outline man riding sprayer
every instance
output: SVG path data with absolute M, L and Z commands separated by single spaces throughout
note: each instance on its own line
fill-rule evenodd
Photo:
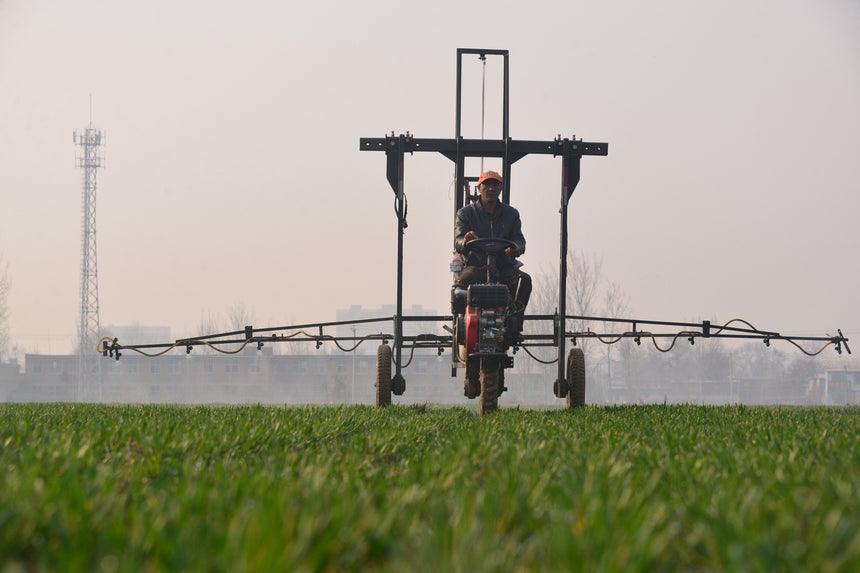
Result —
M 517 245 L 508 247 L 496 259 L 497 281 L 508 286 L 514 302 L 517 334 L 522 330 L 523 318 L 532 288 L 531 277 L 519 269 L 523 264 L 515 259 L 525 252 L 526 243 L 522 230 L 520 215 L 517 209 L 499 200 L 503 185 L 502 175 L 494 171 L 484 171 L 477 182 L 480 199 L 458 210 L 456 217 L 454 233 L 454 247 L 463 265 L 456 282 L 465 290 L 471 284 L 487 283 L 487 259 L 478 252 L 466 248 L 467 243 L 475 239 L 506 239 Z M 468 364 L 466 373 L 465 394 L 470 398 L 478 395 L 480 391 L 475 368 Z

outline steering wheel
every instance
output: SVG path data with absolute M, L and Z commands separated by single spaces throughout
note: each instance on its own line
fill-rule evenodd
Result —
M 477 250 L 489 255 L 498 255 L 503 253 L 507 247 L 512 247 L 517 250 L 518 247 L 516 243 L 510 240 L 501 238 L 478 238 L 464 243 L 464 248 L 467 250 Z

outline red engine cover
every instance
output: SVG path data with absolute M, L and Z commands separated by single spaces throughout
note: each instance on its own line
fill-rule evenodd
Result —
M 473 306 L 468 306 L 465 315 L 465 346 L 467 354 L 475 351 L 477 347 L 480 320 L 479 309 Z

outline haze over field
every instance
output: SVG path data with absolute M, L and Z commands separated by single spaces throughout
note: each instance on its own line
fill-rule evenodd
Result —
M 632 315 L 643 319 L 727 321 L 738 316 L 766 329 L 799 334 L 860 334 L 858 245 L 860 202 L 860 4 L 852 0 L 533 2 L 344 3 L 103 1 L 0 0 L 0 257 L 8 263 L 10 337 L 20 352 L 67 353 L 74 347 L 79 304 L 81 181 L 71 134 L 91 121 L 107 135 L 106 166 L 98 176 L 98 254 L 101 323 L 169 325 L 174 337 L 196 335 L 202 322 L 243 304 L 259 326 L 333 320 L 337 308 L 391 304 L 395 296 L 396 223 L 383 154 L 359 152 L 359 137 L 411 132 L 417 137 L 453 137 L 457 47 L 510 49 L 512 138 L 551 140 L 557 135 L 609 142 L 609 157 L 586 157 L 570 214 L 571 248 L 603 258 L 603 274 L 627 294 Z M 404 304 L 446 311 L 450 281 L 453 164 L 438 154 L 417 154 L 406 158 L 407 227 Z M 560 159 L 529 156 L 513 166 L 512 202 L 522 213 L 528 245 L 525 268 L 536 276 L 558 263 Z M 464 136 L 480 138 L 481 66 L 475 58 L 466 63 Z M 500 137 L 500 60 L 487 62 L 486 137 Z

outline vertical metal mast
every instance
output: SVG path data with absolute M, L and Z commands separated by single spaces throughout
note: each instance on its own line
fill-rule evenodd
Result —
M 102 132 L 94 127 L 91 120 L 89 125 L 80 132 L 74 131 L 73 136 L 74 143 L 81 148 L 81 154 L 76 157 L 76 165 L 82 169 L 82 251 L 81 274 L 81 292 L 78 347 L 79 359 L 77 401 L 92 401 L 101 399 L 101 373 L 99 356 L 96 350 L 100 331 L 99 314 L 96 227 L 96 193 L 97 169 L 104 167 L 104 158 L 100 149 L 103 143 Z

